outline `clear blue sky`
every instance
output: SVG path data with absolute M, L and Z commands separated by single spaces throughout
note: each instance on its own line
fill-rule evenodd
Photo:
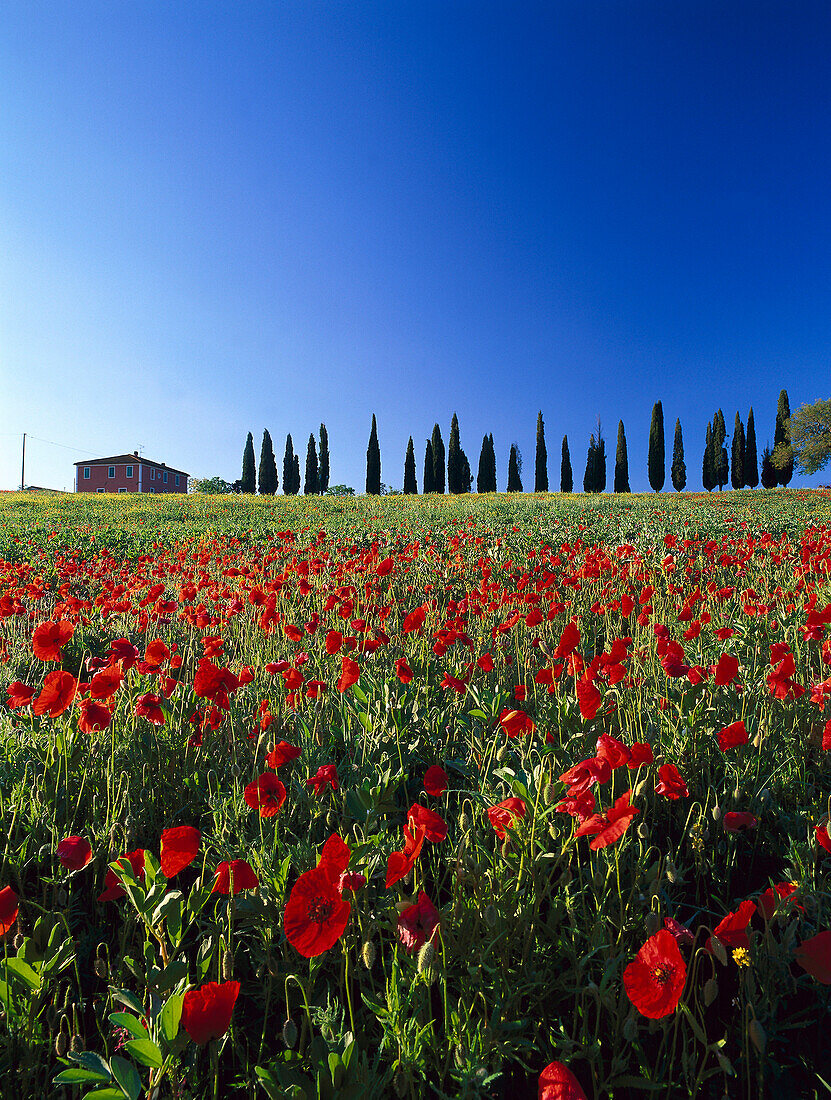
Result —
M 705 425 L 720 406 L 731 437 L 735 412 L 754 407 L 760 449 L 772 437 L 778 390 L 786 385 L 793 408 L 831 392 L 831 80 L 831 7 L 825 2 L 746 0 L 551 0 L 541 3 L 435 0 L 203 2 L 4 0 L 0 13 L 0 488 L 20 481 L 19 432 L 80 449 L 78 453 L 31 440 L 27 482 L 69 488 L 75 459 L 134 450 L 196 474 L 238 478 L 246 433 L 272 432 L 279 470 L 287 431 L 303 457 L 309 433 L 326 421 L 332 454 L 331 480 L 363 488 L 370 415 L 377 413 L 384 482 L 401 488 L 407 437 L 415 438 L 420 488 L 425 438 L 438 420 L 446 441 L 453 410 L 475 474 L 483 432 L 495 435 L 500 489 L 505 487 L 508 446 L 518 440 L 532 487 L 536 411 L 544 411 L 552 485 L 558 488 L 560 441 L 568 433 L 576 482 L 581 484 L 588 437 L 600 415 L 612 467 L 618 418 L 626 424 L 632 489 L 647 489 L 646 448 L 652 403 L 662 399 L 670 455 L 675 417 L 681 416 L 690 488 L 700 489 Z

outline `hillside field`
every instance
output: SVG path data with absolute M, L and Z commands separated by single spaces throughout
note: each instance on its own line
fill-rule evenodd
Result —
M 831 836 L 831 491 L 787 489 L 695 494 L 304 498 L 4 495 L 0 501 L 0 1010 L 0 1094 L 5 1098 L 388 1098 L 818 1097 L 831 1095 Z

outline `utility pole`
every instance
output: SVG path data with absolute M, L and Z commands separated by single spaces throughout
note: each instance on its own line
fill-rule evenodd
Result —
M 21 493 L 24 489 L 25 485 L 25 451 L 26 433 L 23 433 L 22 448 L 21 480 Z

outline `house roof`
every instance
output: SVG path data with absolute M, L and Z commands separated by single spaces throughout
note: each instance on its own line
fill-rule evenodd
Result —
M 153 461 L 132 453 L 87 460 L 76 462 L 75 466 L 113 465 L 118 464 L 139 464 L 160 469 L 165 469 L 189 477 L 190 475 L 182 470 Z

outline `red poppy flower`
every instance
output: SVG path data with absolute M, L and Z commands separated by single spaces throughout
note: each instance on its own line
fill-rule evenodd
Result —
M 146 693 L 136 698 L 135 713 L 138 717 L 143 717 L 153 725 L 160 726 L 165 724 L 165 717 L 161 707 L 161 700 L 159 696 L 151 693 Z
M 671 764 L 663 764 L 659 770 L 659 781 L 656 785 L 655 792 L 672 800 L 676 800 L 681 797 L 689 797 L 689 792 L 685 782 L 675 766 Z
M 182 1006 L 181 1021 L 182 1026 L 192 1040 L 203 1047 L 209 1040 L 223 1036 L 229 1028 L 234 1007 L 240 988 L 239 981 L 228 981 L 221 983 L 209 982 L 185 993 Z
M 827 851 L 831 854 L 831 838 L 828 831 L 828 823 L 827 821 L 823 824 L 817 825 L 815 829 L 815 835 L 818 843 Z
M 137 663 L 139 656 L 139 650 L 124 638 L 111 641 L 108 657 L 113 661 L 117 661 L 122 669 L 125 673 Z
M 85 867 L 90 861 L 92 852 L 91 846 L 88 840 L 81 836 L 70 836 L 60 841 L 57 847 L 56 852 L 63 867 L 72 871 L 78 871 Z
M 552 1062 L 541 1073 L 538 1085 L 538 1100 L 587 1100 L 586 1095 L 573 1073 L 561 1062 Z
M 485 672 L 492 672 L 494 669 L 494 664 L 492 656 L 489 652 L 479 657 L 476 663 L 481 670 Z
M 410 612 L 405 618 L 400 631 L 405 634 L 419 630 L 423 627 L 426 619 L 426 609 L 422 606 Z
M 149 666 L 147 671 L 154 671 L 160 669 L 166 661 L 170 658 L 171 652 L 167 645 L 160 639 L 155 639 L 148 643 L 145 651 L 144 660 L 145 665 Z M 208 657 L 216 655 L 215 651 L 210 651 L 212 647 L 205 647 L 205 653 Z M 209 639 L 203 639 L 203 646 L 205 642 L 210 640 Z
M 432 939 L 440 921 L 439 913 L 425 892 L 421 891 L 417 901 L 403 910 L 399 916 L 397 926 L 397 934 L 407 953 L 411 954 L 422 947 L 428 939 Z
M 758 819 L 752 814 L 748 812 L 736 812 L 732 811 L 724 814 L 722 822 L 724 830 L 728 832 L 734 832 L 740 829 L 754 829 L 758 824 Z
M 739 663 L 737 658 L 730 654 L 722 654 L 717 663 L 713 668 L 714 682 L 717 686 L 725 686 L 730 684 L 735 678 L 738 673 Z
M 162 873 L 168 878 L 172 877 L 193 862 L 197 854 L 201 838 L 200 830 L 187 825 L 168 828 L 161 833 L 160 861 Z
M 448 827 L 443 818 L 433 811 L 418 804 L 413 804 L 408 812 L 408 820 L 417 828 L 422 825 L 425 830 L 425 837 L 432 843 L 439 843 L 446 839 Z
M 654 762 L 654 757 L 652 747 L 647 743 L 636 742 L 631 747 L 629 760 L 627 762 L 627 766 L 632 769 L 636 768 L 643 764 L 648 764 Z
M 720 731 L 717 735 L 719 746 L 722 752 L 734 747 L 748 743 L 748 734 L 743 719 L 732 723 Z
M 109 727 L 112 717 L 110 710 L 102 704 L 92 699 L 82 699 L 79 705 L 78 712 L 78 729 L 85 734 L 103 730 Z
M 333 879 L 333 865 L 322 858 L 318 866 L 302 873 L 292 888 L 285 910 L 283 919 L 284 931 L 289 942 L 305 958 L 315 957 L 330 949 L 344 932 L 351 910 L 351 904 L 342 898 L 337 879 Z
M 585 721 L 592 720 L 596 715 L 602 703 L 602 697 L 592 680 L 586 677 L 581 677 L 577 682 L 576 688 L 581 715 Z
M 17 709 L 28 705 L 34 695 L 35 689 L 26 685 L 19 681 L 15 681 L 6 688 L 9 697 L 7 702 L 10 709 Z
M 77 681 L 70 673 L 62 671 L 55 671 L 47 674 L 41 691 L 33 705 L 33 714 L 38 715 L 47 714 L 52 717 L 56 717 L 65 712 L 71 705 L 77 690 Z
M 579 629 L 574 621 L 569 621 L 565 626 L 561 634 L 560 640 L 554 653 L 554 657 L 559 660 L 564 660 L 572 654 L 576 649 L 580 642 L 580 634 Z
M 406 684 L 410 683 L 413 678 L 413 672 L 404 657 L 395 660 L 395 671 L 397 676 L 401 683 Z
M 534 732 L 536 728 L 535 724 L 527 713 L 519 710 L 511 709 L 504 709 L 501 714 L 499 721 L 508 738 L 512 739 L 522 734 Z
M 74 626 L 68 621 L 62 620 L 57 622 L 49 621 L 40 624 L 33 633 L 32 643 L 34 656 L 43 662 L 61 661 L 61 647 L 71 639 L 74 633 Z
M 608 809 L 604 815 L 595 814 L 576 830 L 576 836 L 594 835 L 595 839 L 590 844 L 590 850 L 599 850 L 616 842 L 627 830 L 634 816 L 638 815 L 640 811 L 630 805 L 631 789 L 619 797 L 613 806 Z
M 513 827 L 516 820 L 524 818 L 526 811 L 526 804 L 521 798 L 511 797 L 496 805 L 487 809 L 487 815 L 496 834 L 501 839 L 506 839 L 506 827 Z
M 831 931 L 824 931 L 799 944 L 795 952 L 795 958 L 800 967 L 822 984 L 831 984 Z
M 283 740 L 282 739 L 266 757 L 266 762 L 268 766 L 276 770 L 302 755 L 302 750 L 294 746 Z
M 436 797 L 440 797 L 448 787 L 448 778 L 443 768 L 437 765 L 432 765 L 426 772 L 424 778 L 424 788 L 427 794 Z
M 5 936 L 14 925 L 17 918 L 19 906 L 19 898 L 12 888 L 7 886 L 0 891 L 0 936 Z
M 254 889 L 260 884 L 257 876 L 247 861 L 243 860 L 222 861 L 216 869 L 214 882 L 211 892 L 227 896 L 231 893 L 231 879 L 233 879 L 233 891 L 234 897 L 243 890 Z
M 228 694 L 234 692 L 239 686 L 238 678 L 227 668 L 216 666 L 208 657 L 202 657 L 199 662 L 193 684 L 193 690 L 196 695 L 208 699 L 226 711 L 229 707 Z
M 424 827 L 413 825 L 408 821 L 403 830 L 405 839 L 404 846 L 402 850 L 391 853 L 388 859 L 385 888 L 389 889 L 408 874 L 413 867 L 420 853 L 426 834 Z
M 625 990 L 631 1002 L 641 1014 L 651 1019 L 659 1019 L 674 1012 L 682 994 L 686 980 L 687 968 L 674 936 L 664 928 L 647 940 L 634 959 L 626 968 L 623 975 Z
M 674 918 L 670 917 L 666 917 L 664 921 L 664 928 L 673 935 L 679 945 L 684 944 L 690 946 L 694 943 L 694 938 L 693 934 L 688 927 L 682 924 Z
M 244 792 L 244 800 L 248 806 L 259 811 L 260 817 L 267 818 L 276 816 L 286 800 L 286 789 L 283 783 L 271 772 L 265 772 L 254 781 L 246 786 Z
M 342 670 L 336 686 L 339 692 L 344 693 L 353 685 L 358 682 L 360 675 L 360 666 L 347 655 L 342 655 Z
M 99 896 L 98 900 L 104 902 L 118 899 L 125 896 L 125 891 L 112 868 L 108 868 L 105 878 L 105 889 Z M 126 859 L 132 868 L 135 875 L 140 881 L 144 881 L 145 873 L 145 853 L 143 849 L 138 849 L 119 857 L 119 862 Z
M 118 664 L 112 664 L 104 668 L 95 674 L 91 680 L 89 693 L 91 698 L 101 700 L 108 700 L 116 694 L 124 679 L 124 675 Z
M 757 900 L 757 907 L 759 911 L 766 920 L 770 920 L 782 902 L 791 902 L 799 909 L 805 909 L 796 900 L 795 896 L 798 889 L 798 884 L 794 882 L 781 882 L 763 892 Z
M 333 655 L 339 651 L 343 643 L 343 636 L 340 632 L 333 630 L 329 630 L 326 635 L 324 644 L 327 654 Z
M 307 786 L 314 788 L 314 793 L 319 796 L 324 790 L 328 784 L 333 791 L 337 791 L 339 788 L 336 766 L 332 764 L 327 764 L 319 767 L 315 775 L 308 778 L 306 782 Z
M 754 901 L 748 899 L 742 902 L 737 911 L 728 914 L 713 928 L 713 935 L 729 949 L 749 947 L 749 939 L 746 930 L 756 908 Z M 711 951 L 711 938 L 707 938 L 705 945 L 706 950 Z

